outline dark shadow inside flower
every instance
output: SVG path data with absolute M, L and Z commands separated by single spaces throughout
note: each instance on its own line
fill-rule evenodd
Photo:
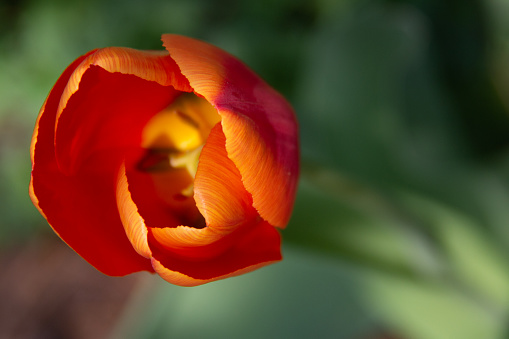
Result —
M 177 150 L 168 148 L 154 148 L 150 149 L 147 149 L 145 154 L 138 163 L 136 167 L 139 171 L 146 172 L 155 172 L 168 171 L 172 168 L 169 159 L 169 155 L 172 153 L 178 152 Z

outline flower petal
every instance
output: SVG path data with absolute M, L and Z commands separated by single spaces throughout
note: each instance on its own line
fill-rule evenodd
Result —
M 202 219 L 192 197 L 181 196 L 180 192 L 186 188 L 186 184 L 189 180 L 189 175 L 184 169 L 180 169 L 171 171 L 164 171 L 153 173 L 140 171 L 132 167 L 126 169 L 127 180 L 129 184 L 129 190 L 133 201 L 144 220 L 147 227 L 163 228 L 168 227 L 176 227 L 180 225 L 184 225 L 193 226 L 198 219 Z M 178 194 L 177 198 L 174 194 Z
M 237 240 L 234 245 L 222 254 L 210 260 L 201 261 L 185 260 L 178 256 L 158 248 L 154 246 L 152 262 L 154 269 L 162 278 L 171 283 L 182 286 L 195 286 L 214 281 L 246 273 L 261 267 L 275 262 L 281 260 L 280 247 L 280 236 L 277 230 L 272 226 L 263 220 L 241 239 Z
M 222 118 L 222 128 L 226 138 L 226 147 L 229 157 L 240 171 L 245 188 L 252 194 L 253 205 L 264 219 L 279 227 L 284 227 L 289 220 L 294 201 L 299 169 L 298 138 L 297 123 L 292 109 L 284 99 L 245 65 L 234 57 L 216 47 L 197 40 L 181 36 L 167 34 L 162 37 L 164 45 L 196 93 L 207 99 L 218 111 Z
M 150 231 L 155 241 L 154 245 L 172 253 L 184 259 L 202 260 L 209 259 L 225 251 L 232 242 L 231 237 L 225 237 L 225 235 L 216 233 L 211 229 L 207 227 L 201 229 L 185 226 L 179 226 L 175 228 L 151 228 Z
M 235 165 L 228 157 L 225 147 L 226 140 L 220 124 L 217 124 L 211 131 L 204 147 L 202 150 L 194 183 L 194 197 L 197 207 L 205 219 L 207 226 L 219 233 L 229 233 L 244 223 L 251 221 L 258 216 L 252 205 L 252 199 L 250 195 L 244 187 L 241 176 Z
M 127 238 L 117 211 L 115 193 L 115 176 L 121 162 L 120 156 L 116 154 L 98 152 L 87 157 L 86 166 L 81 167 L 71 176 L 64 175 L 58 167 L 55 156 L 54 141 L 56 115 L 61 96 L 71 74 L 83 58 L 81 58 L 71 65 L 63 74 L 50 94 L 38 120 L 32 146 L 33 169 L 31 187 L 32 199 L 58 235 L 78 253 L 99 270 L 110 275 L 123 275 L 142 270 L 152 271 L 150 261 L 137 254 Z M 138 89 L 133 93 L 123 93 L 128 96 L 132 96 L 139 99 L 138 107 L 145 107 L 140 101 L 151 100 L 151 95 L 156 100 L 168 100 L 168 89 L 155 83 L 149 83 L 133 76 L 114 74 L 112 79 L 117 82 L 121 76 L 122 84 L 126 89 Z M 90 103 L 87 96 L 82 93 L 81 89 L 93 89 L 94 85 L 92 80 L 98 77 L 107 82 L 109 78 L 103 75 L 113 75 L 97 67 L 93 67 L 86 72 L 84 78 L 90 76 L 89 80 L 81 79 L 80 90 L 73 95 L 66 110 L 81 113 L 80 109 Z M 61 140 L 71 142 L 75 139 L 71 138 Z M 74 131 L 80 134 L 82 130 L 78 128 Z M 108 104 L 106 98 L 102 102 Z M 118 135 L 122 133 L 111 133 Z
M 139 146 L 142 129 L 150 118 L 163 109 L 181 93 L 173 88 L 173 83 L 182 90 L 192 91 L 187 81 L 180 73 L 175 63 L 166 52 L 157 52 L 139 51 L 127 48 L 103 48 L 87 56 L 74 71 L 62 93 L 57 112 L 55 130 L 55 142 L 57 161 L 60 169 L 67 174 L 72 174 L 90 155 L 99 150 L 132 147 Z M 153 88 L 153 93 L 149 93 L 147 97 L 142 97 Z M 75 99 L 76 94 L 80 94 L 80 99 Z
M 256 211 L 252 206 L 252 200 L 250 195 L 244 188 L 239 171 L 227 156 L 225 145 L 225 138 L 219 123 L 213 128 L 201 153 L 197 172 L 194 184 L 194 199 L 201 214 L 205 219 L 207 227 L 201 228 L 196 228 L 184 226 L 173 228 L 152 228 L 151 232 L 156 242 L 167 250 L 184 258 L 191 259 L 208 259 L 222 253 L 240 237 L 244 236 L 252 227 L 259 223 L 259 217 Z M 151 206 L 157 205 L 151 202 Z
M 55 84 L 52 90 L 46 99 L 37 117 L 31 141 L 30 150 L 30 156 L 33 169 L 34 165 L 35 155 L 35 149 L 38 139 L 40 121 L 46 109 L 49 100 L 51 99 L 50 104 L 49 102 L 50 109 L 56 113 L 56 107 L 59 103 L 59 99 L 70 77 L 74 71 L 81 63 L 85 59 L 97 50 L 93 50 L 78 58 L 66 68 Z M 32 201 L 42 215 L 45 217 L 44 213 L 40 208 L 38 199 L 34 191 L 33 184 L 33 175 L 29 185 L 29 194 Z M 53 156 L 48 159 L 44 158 L 38 161 L 38 165 L 47 160 L 46 162 L 51 163 Z M 54 114 L 53 116 L 53 122 L 54 120 Z
M 117 181 L 116 194 L 118 211 L 127 236 L 135 250 L 141 255 L 146 258 L 150 258 L 152 254 L 148 245 L 147 235 L 148 231 L 144 221 L 138 211 L 137 207 L 133 201 L 129 189 L 125 169 L 125 163 L 123 163 L 119 170 Z
M 190 92 L 192 91 L 186 78 L 182 77 L 180 72 L 174 61 L 163 51 L 144 51 L 121 47 L 107 47 L 89 52 L 70 77 L 66 86 L 62 94 L 57 113 L 57 121 L 71 96 L 78 90 L 84 73 L 92 66 L 98 66 L 110 73 L 114 73 L 131 74 L 148 81 L 153 81 L 163 86 L 171 86 L 178 87 L 180 91 Z

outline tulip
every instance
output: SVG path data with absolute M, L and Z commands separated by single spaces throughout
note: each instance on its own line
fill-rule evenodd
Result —
M 144 51 L 115 47 L 93 50 L 74 61 L 62 74 L 51 91 L 38 116 L 31 144 L 32 173 L 29 193 L 34 204 L 59 236 L 81 256 L 100 271 L 111 276 L 120 276 L 139 271 L 155 272 L 168 282 L 183 286 L 193 286 L 245 273 L 274 262 L 281 260 L 281 239 L 278 229 L 287 226 L 293 206 L 299 169 L 297 121 L 290 106 L 283 98 L 244 64 L 223 50 L 201 41 L 177 35 L 163 35 L 162 40 L 166 51 Z

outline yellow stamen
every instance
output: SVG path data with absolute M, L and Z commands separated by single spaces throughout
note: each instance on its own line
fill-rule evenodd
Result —
M 185 168 L 193 179 L 196 175 L 199 159 L 200 154 L 203 147 L 202 145 L 192 150 L 185 153 L 176 153 L 170 154 L 169 158 L 170 166 L 173 168 Z M 194 184 L 192 183 L 182 191 L 183 195 L 188 197 L 193 195 L 193 190 Z
M 186 168 L 189 173 L 193 178 L 195 177 L 198 164 L 199 156 L 203 147 L 203 145 L 185 153 L 176 153 L 170 154 L 169 160 L 171 167 L 176 168 Z
M 152 118 L 147 124 L 142 133 L 142 147 L 148 150 L 144 158 L 140 161 L 139 168 L 148 172 L 155 171 L 184 170 L 189 174 L 190 180 L 188 184 L 180 182 L 179 187 L 183 184 L 185 188 L 173 193 L 166 190 L 167 195 L 179 194 L 190 198 L 193 194 L 193 184 L 197 169 L 200 155 L 204 143 L 212 127 L 221 120 L 214 107 L 204 99 L 189 93 L 179 95 L 172 104 Z

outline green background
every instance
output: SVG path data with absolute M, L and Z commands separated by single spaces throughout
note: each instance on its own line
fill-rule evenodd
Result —
M 34 123 L 43 101 L 61 72 L 77 57 L 96 47 L 121 46 L 143 49 L 161 49 L 161 33 L 177 33 L 208 41 L 239 57 L 286 97 L 294 107 L 301 126 L 302 172 L 296 205 L 289 227 L 283 232 L 285 261 L 250 274 L 194 288 L 175 287 L 157 279 L 115 326 L 114 338 L 371 338 L 382 332 L 413 339 L 502 338 L 509 334 L 509 56 L 509 3 L 503 0 L 469 1 L 410 0 L 392 1 L 315 0 L 247 1 L 222 0 L 32 1 L 0 1 L 0 248 L 20 246 L 34 237 L 52 231 L 32 205 L 27 193 L 30 174 L 29 144 Z

